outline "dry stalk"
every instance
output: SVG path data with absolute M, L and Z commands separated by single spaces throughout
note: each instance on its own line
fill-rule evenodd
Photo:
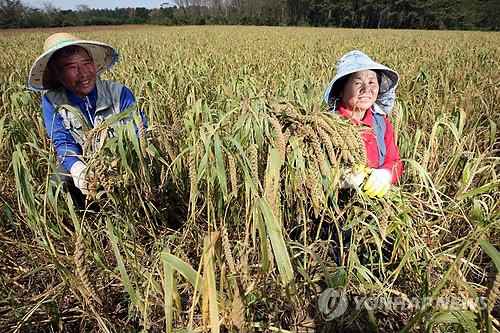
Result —
M 324 144 L 325 144 L 330 162 L 331 165 L 336 165 L 337 163 L 337 155 L 333 144 L 331 138 L 327 133 L 322 127 L 318 126 L 317 129 L 319 136 Z
M 310 195 L 311 199 L 311 203 L 316 217 L 320 216 L 321 212 L 323 211 L 323 207 L 325 202 L 325 195 L 320 182 L 318 178 L 319 171 L 314 152 L 310 154 L 308 172 L 306 180 L 306 186 L 309 190 Z
M 283 134 L 283 137 L 285 144 L 288 143 L 289 139 L 291 135 L 291 131 L 290 128 L 287 128 Z
M 176 149 L 171 144 L 172 139 L 169 133 L 167 136 L 163 137 L 161 137 L 159 141 L 161 149 L 165 151 L 166 151 L 171 161 L 173 161 L 176 157 L 177 156 Z
M 198 195 L 197 180 L 197 171 L 195 157 L 195 149 L 193 148 L 188 155 L 187 165 L 188 169 L 188 173 L 190 184 L 189 207 L 190 213 L 189 213 L 191 222 L 195 220 L 196 212 L 196 203 Z M 208 188 L 207 196 L 211 194 Z M 209 202 L 208 197 L 206 202 Z
M 272 211 L 275 216 L 276 216 L 277 211 L 276 198 L 276 193 L 275 193 L 273 184 L 274 180 L 272 178 L 269 174 L 266 174 L 264 182 L 264 196 Z
M 249 148 L 250 160 L 251 164 L 252 178 L 254 185 L 257 190 L 258 193 L 259 191 L 259 183 L 258 176 L 259 178 L 258 163 L 258 148 L 257 144 L 251 144 Z
M 323 121 L 318 119 L 318 124 L 331 135 L 331 140 L 334 146 L 342 149 L 342 154 L 345 161 L 352 165 L 359 163 L 366 164 L 366 153 L 363 140 L 360 131 L 356 130 L 356 127 L 351 125 L 339 117 L 333 117 L 325 113 L 319 113 L 319 118 L 323 119 Z M 360 157 L 359 161 L 356 160 L 352 154 L 356 151 Z
M 160 187 L 164 187 L 166 183 L 167 177 L 167 169 L 164 164 L 163 166 L 162 164 L 160 174 Z
M 277 109 L 279 110 L 274 110 L 281 114 L 284 114 L 289 117 L 300 122 L 302 122 L 303 118 L 303 115 L 302 115 L 294 108 L 287 105 L 280 108 Z
M 75 244 L 74 260 L 76 265 L 76 273 L 80 280 L 85 291 L 100 305 L 102 305 L 102 302 L 95 287 L 91 282 L 85 259 L 85 246 L 82 231 L 77 236 Z
M 134 112 L 133 115 L 138 131 L 140 147 L 141 149 L 142 155 L 145 159 L 147 156 L 147 146 L 145 132 L 144 126 L 142 118 L 138 112 Z
M 182 133 L 184 128 L 182 124 L 181 118 L 175 101 L 171 96 L 166 96 L 166 101 L 167 111 L 169 111 L 172 116 L 172 120 L 173 122 L 172 127 L 175 133 L 178 134 Z
M 193 150 L 189 153 L 188 158 L 188 172 L 190 183 L 190 188 L 191 194 L 193 198 L 197 195 L 197 171 L 195 159 L 195 151 Z
M 316 119 L 317 125 L 325 130 L 330 136 L 331 141 L 333 145 L 339 149 L 343 157 L 344 161 L 350 162 L 350 164 L 355 164 L 352 162 L 354 159 L 344 139 L 345 128 L 331 117 L 326 114 L 321 113 Z
M 231 188 L 232 193 L 234 197 L 236 197 L 238 193 L 237 174 L 237 172 L 235 160 L 233 156 L 229 154 L 228 157 L 228 163 L 230 176 Z
M 314 154 L 317 158 L 318 165 L 320 170 L 323 175 L 327 175 L 328 173 L 328 167 L 326 161 L 326 157 L 317 134 L 310 125 L 306 125 L 305 127 L 307 136 L 310 138 L 312 147 L 314 151 Z
M 91 177 L 88 177 L 90 181 L 88 185 L 89 191 L 89 196 L 94 197 L 98 188 L 102 186 L 108 191 L 112 190 L 113 186 L 114 186 L 113 182 L 109 178 L 107 174 L 107 170 L 108 170 L 105 157 L 100 156 L 96 153 L 89 159 L 89 163 L 92 167 Z
M 359 157 L 355 163 L 360 163 L 364 165 L 366 164 L 366 151 L 364 141 L 361 136 L 361 131 L 357 128 L 353 126 L 346 127 L 346 134 L 345 136 L 347 144 L 351 152 L 356 152 Z
M 271 115 L 270 117 L 269 115 L 269 121 L 271 124 L 275 133 L 276 137 L 276 146 L 278 150 L 279 151 L 281 164 L 285 163 L 286 153 L 286 143 L 285 138 L 282 131 L 282 127 L 278 120 L 274 117 L 276 116 Z
M 232 275 L 235 277 L 234 282 L 232 285 L 233 292 L 233 296 L 231 310 L 231 322 L 236 330 L 241 331 L 245 329 L 246 321 L 245 317 L 246 315 L 246 311 L 244 303 L 243 287 L 237 273 L 236 267 L 233 256 L 231 250 L 229 239 L 226 226 L 224 224 L 221 229 L 222 229 L 222 244 L 229 269 Z
M 82 155 L 85 157 L 89 156 L 91 154 L 90 149 L 92 141 L 91 138 L 94 134 L 95 132 L 95 128 L 91 130 L 86 132 L 85 133 L 85 139 L 86 137 L 84 144 L 82 148 Z
M 104 125 L 105 124 L 101 124 L 85 132 L 85 140 L 84 144 L 82 148 L 82 154 L 84 157 L 88 157 L 95 153 L 98 147 L 103 145 L 107 137 L 108 126 Z M 105 135 L 98 136 L 102 131 Z M 101 141 L 100 146 L 97 142 L 98 140 Z
M 381 211 L 377 220 L 378 224 L 379 232 L 384 241 L 387 236 L 387 231 L 389 223 L 390 213 L 391 215 L 391 210 L 390 206 L 386 203 L 384 201 L 383 205 L 383 209 Z
M 500 272 L 495 268 L 497 267 L 493 265 L 490 272 L 490 276 L 491 284 L 489 289 L 488 290 L 487 306 L 488 312 L 491 315 L 495 306 L 495 304 L 500 295 Z

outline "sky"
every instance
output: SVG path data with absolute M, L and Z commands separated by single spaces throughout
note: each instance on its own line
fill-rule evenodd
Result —
M 132 8 L 139 7 L 144 7 L 149 9 L 156 8 L 160 8 L 162 3 L 174 3 L 174 1 L 164 0 L 21 0 L 22 3 L 30 7 L 39 8 L 44 8 L 43 4 L 48 3 L 52 4 L 53 6 L 62 10 L 76 10 L 76 5 L 85 4 L 92 9 L 110 9 L 132 7 Z

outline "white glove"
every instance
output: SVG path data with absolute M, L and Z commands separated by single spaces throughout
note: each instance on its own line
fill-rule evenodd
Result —
M 376 197 L 380 198 L 384 196 L 388 191 L 390 187 L 391 183 L 392 175 L 390 171 L 386 169 L 371 169 L 371 174 L 364 186 L 365 193 L 373 198 Z
M 87 182 L 85 178 L 85 174 L 87 169 L 86 165 L 82 162 L 80 161 L 76 161 L 71 168 L 70 172 L 73 179 L 75 185 L 84 195 L 88 195 L 88 191 Z
M 358 187 L 363 183 L 366 173 L 364 166 L 356 166 L 356 167 L 341 169 L 341 175 L 340 188 L 345 189 L 350 188 L 354 188 Z

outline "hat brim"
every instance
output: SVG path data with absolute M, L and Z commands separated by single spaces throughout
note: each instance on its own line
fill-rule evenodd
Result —
M 348 70 L 341 73 L 337 73 L 333 79 L 331 80 L 324 93 L 324 99 L 325 103 L 329 103 L 331 99 L 337 99 L 341 96 L 338 96 L 339 92 L 333 89 L 337 81 L 341 78 L 354 73 L 365 70 L 373 70 L 381 72 L 381 81 L 379 85 L 379 94 L 395 89 L 398 83 L 399 79 L 399 74 L 395 71 L 385 66 L 373 61 L 367 64 L 365 63 L 361 65 L 350 68 Z
M 47 65 L 52 55 L 57 51 L 65 47 L 74 45 L 82 47 L 87 50 L 91 56 L 96 67 L 96 75 L 99 76 L 112 67 L 118 60 L 118 52 L 112 47 L 104 43 L 95 41 L 79 40 L 62 43 L 48 50 L 36 59 L 30 71 L 28 82 L 30 88 L 37 91 L 42 91 L 59 87 L 61 84 L 47 69 Z

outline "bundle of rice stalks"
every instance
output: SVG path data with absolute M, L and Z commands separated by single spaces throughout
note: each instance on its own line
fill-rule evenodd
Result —
M 362 128 L 353 125 L 348 119 L 324 112 L 316 111 L 306 114 L 289 105 L 287 106 L 278 106 L 270 110 L 270 121 L 273 126 L 273 141 L 269 144 L 275 146 L 280 152 L 281 161 L 286 164 L 282 174 L 283 193 L 290 202 L 290 206 L 296 206 L 300 202 L 306 210 L 312 209 L 315 217 L 319 217 L 328 203 L 327 197 L 337 196 L 339 188 L 340 169 L 353 167 L 357 164 L 365 165 L 366 161 L 366 152 L 361 133 Z

